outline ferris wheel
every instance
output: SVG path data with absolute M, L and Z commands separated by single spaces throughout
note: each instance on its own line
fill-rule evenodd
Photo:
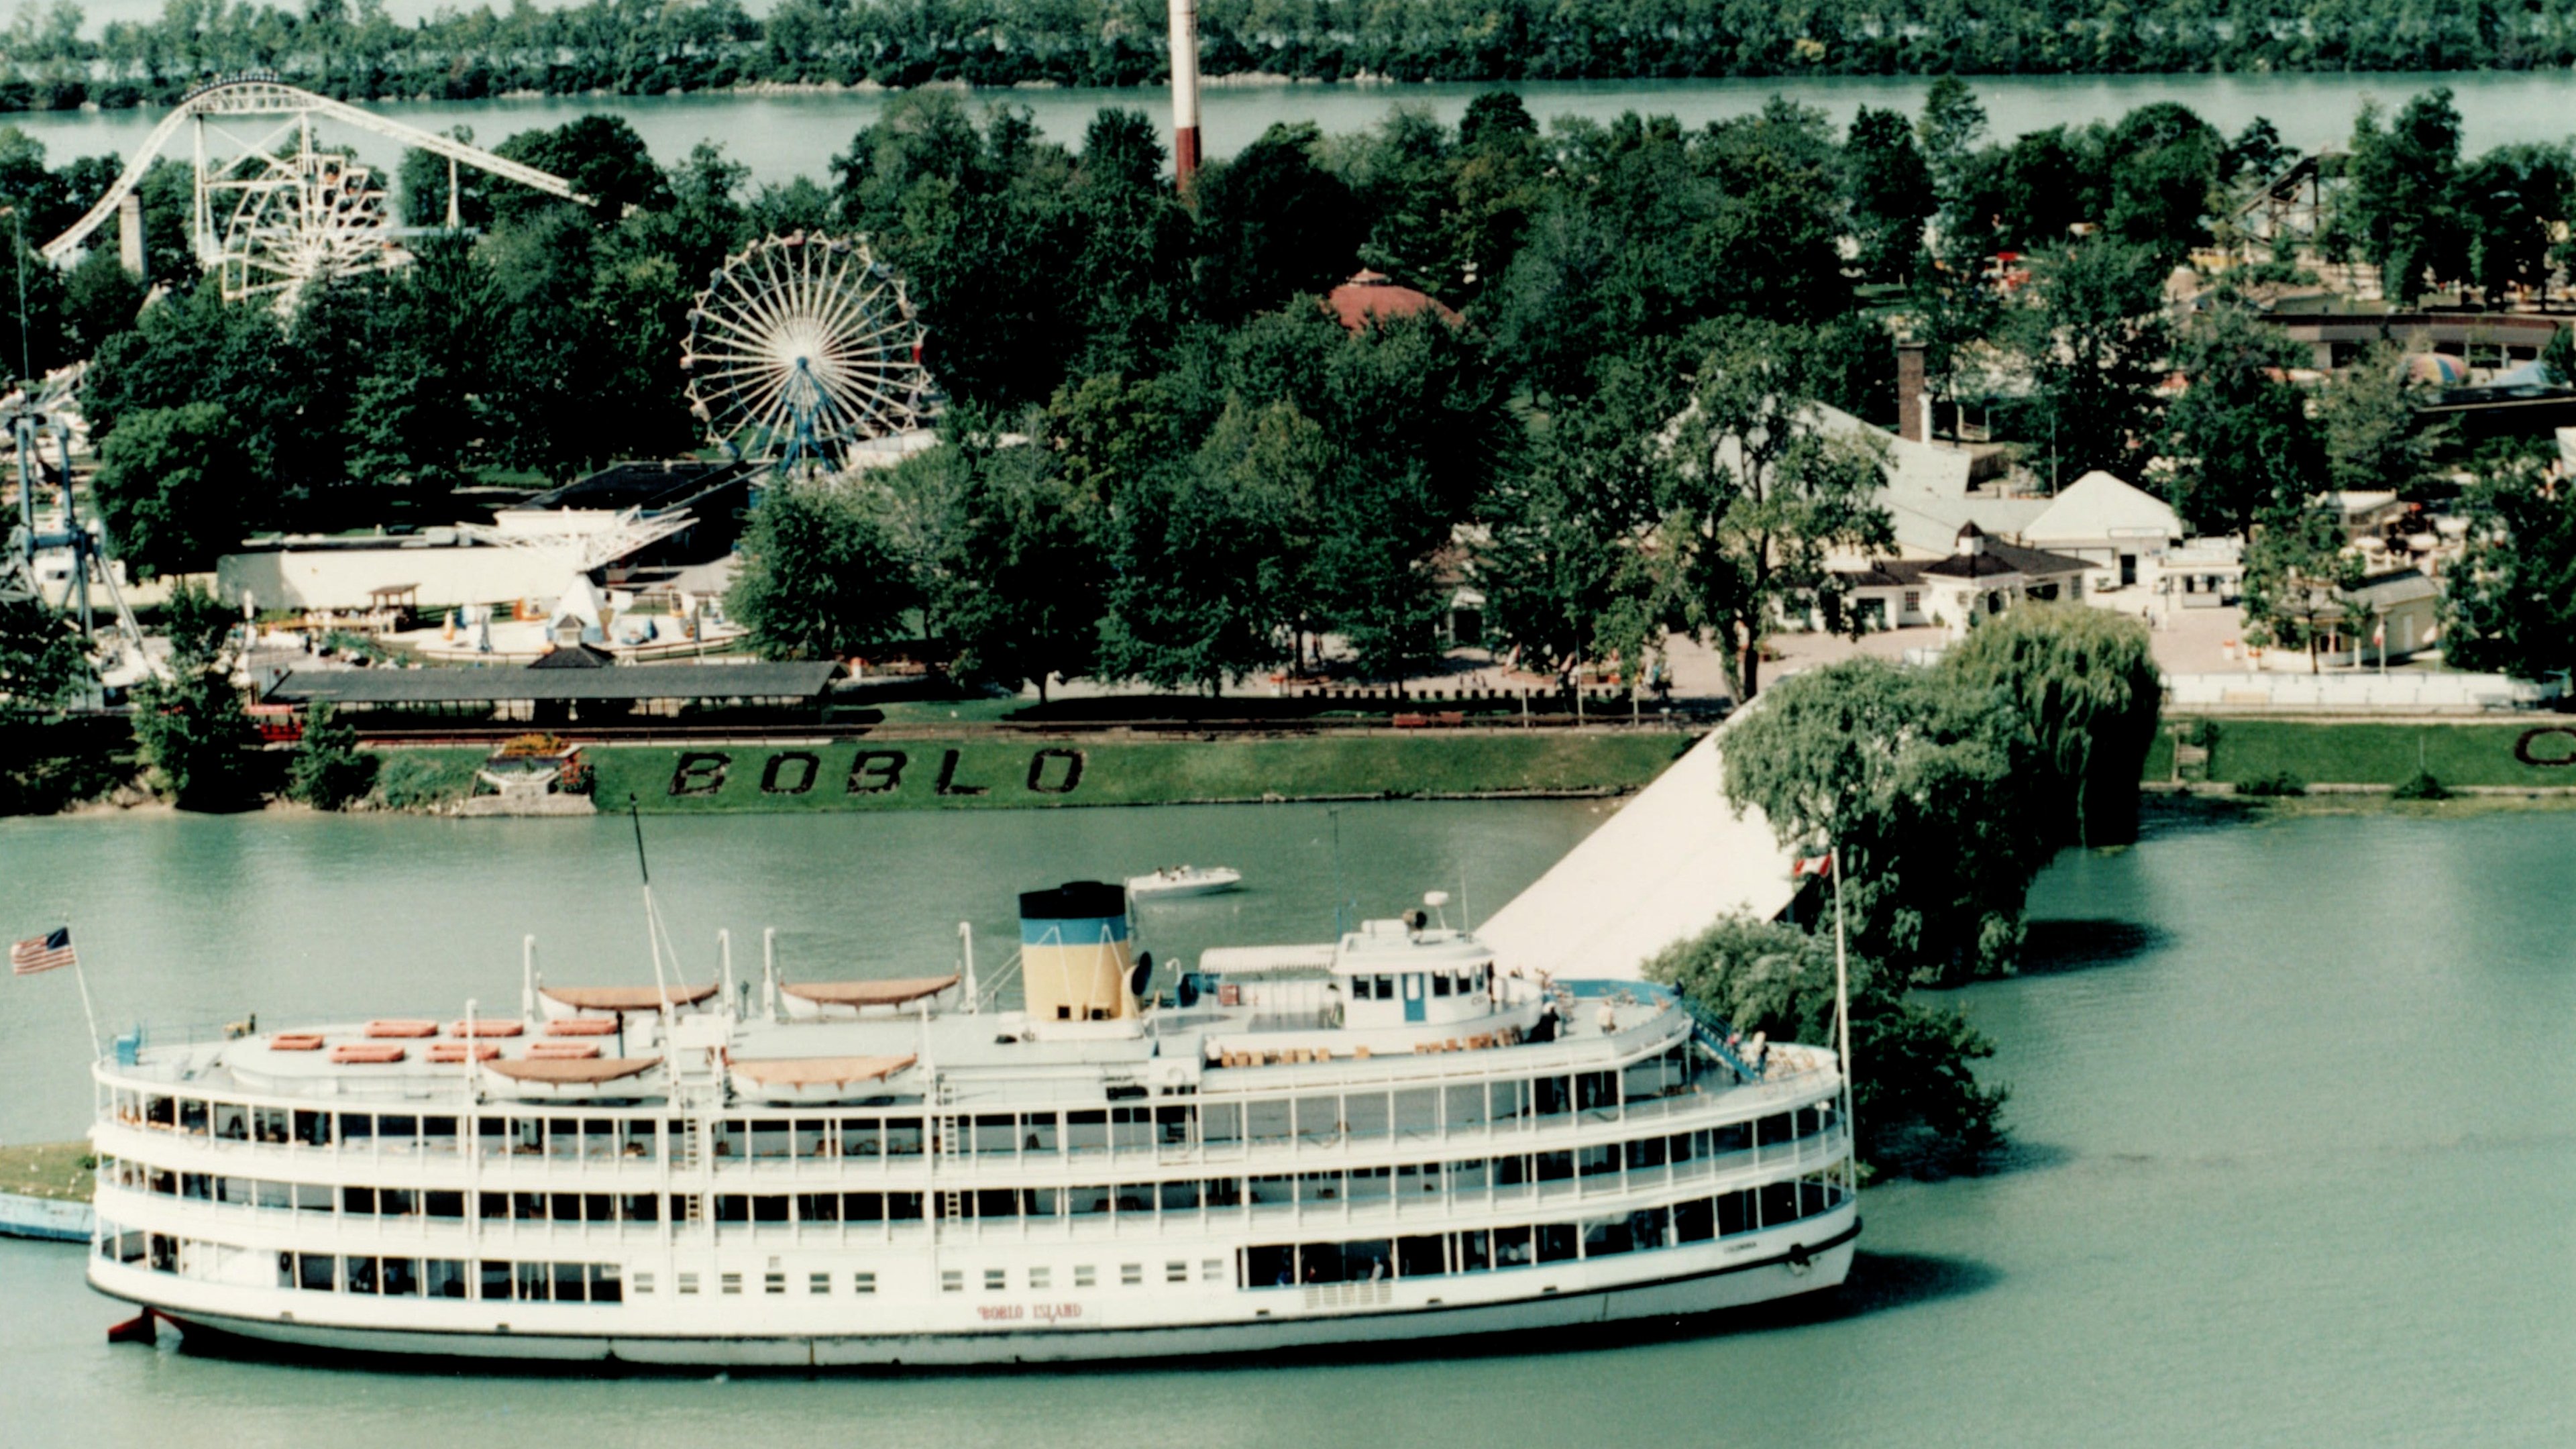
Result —
M 682 359 L 694 414 L 736 455 L 772 455 L 782 472 L 797 465 L 837 467 L 856 443 L 920 427 L 936 411 L 937 397 L 921 359 L 925 330 L 916 319 L 901 278 L 875 259 L 863 240 L 799 233 L 757 241 L 716 271 L 689 314 L 690 333 Z

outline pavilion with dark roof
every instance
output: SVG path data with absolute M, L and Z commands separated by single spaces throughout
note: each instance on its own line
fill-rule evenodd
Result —
M 1877 628 L 1940 626 L 1962 634 L 1975 616 L 1996 614 L 2024 600 L 2080 600 L 2087 561 L 2001 541 L 1970 522 L 1958 529 L 1951 554 L 1931 559 L 1878 558 L 1837 569 L 1848 590 L 1846 606 Z

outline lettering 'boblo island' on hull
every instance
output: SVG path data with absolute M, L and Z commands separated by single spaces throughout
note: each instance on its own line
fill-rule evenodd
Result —
M 1859 1234 L 1847 1093 L 1836 1054 L 1813 1046 L 1735 1042 L 1660 986 L 1503 967 L 1473 933 L 1445 925 L 1445 899 L 1311 946 L 1212 948 L 1178 971 L 1136 950 L 1125 889 L 1081 881 L 1023 895 L 1016 962 L 980 982 L 964 929 L 959 970 L 904 980 L 787 982 L 766 951 L 760 981 L 679 984 L 657 927 L 655 984 L 573 989 L 528 973 L 518 1016 L 363 1022 L 169 1047 L 128 1039 L 98 1068 L 96 1288 L 195 1333 L 297 1349 L 464 1358 L 714 1366 L 966 1365 L 1251 1353 L 1691 1317 L 1839 1285 Z M 996 1009 L 1015 973 L 1021 1008 Z

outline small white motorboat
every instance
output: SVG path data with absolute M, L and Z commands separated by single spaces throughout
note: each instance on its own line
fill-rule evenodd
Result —
M 1203 868 L 1180 864 L 1148 874 L 1129 877 L 1125 883 L 1131 898 L 1140 901 L 1209 895 L 1235 889 L 1242 883 L 1241 871 L 1224 867 Z

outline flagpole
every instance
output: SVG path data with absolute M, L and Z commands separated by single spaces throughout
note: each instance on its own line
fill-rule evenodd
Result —
M 66 915 L 64 928 L 72 944 L 72 961 L 92 1044 L 92 1062 L 98 1061 L 103 1055 L 94 1007 L 86 981 L 85 968 L 78 955 L 77 934 L 71 934 L 70 920 Z
M 1834 893 L 1836 925 L 1837 1030 L 1842 1072 L 1844 1130 L 1848 1141 L 1854 1138 L 1853 1105 L 1853 1065 L 1849 1015 L 1846 931 L 1842 884 L 1843 872 L 1837 846 L 1828 855 Z

